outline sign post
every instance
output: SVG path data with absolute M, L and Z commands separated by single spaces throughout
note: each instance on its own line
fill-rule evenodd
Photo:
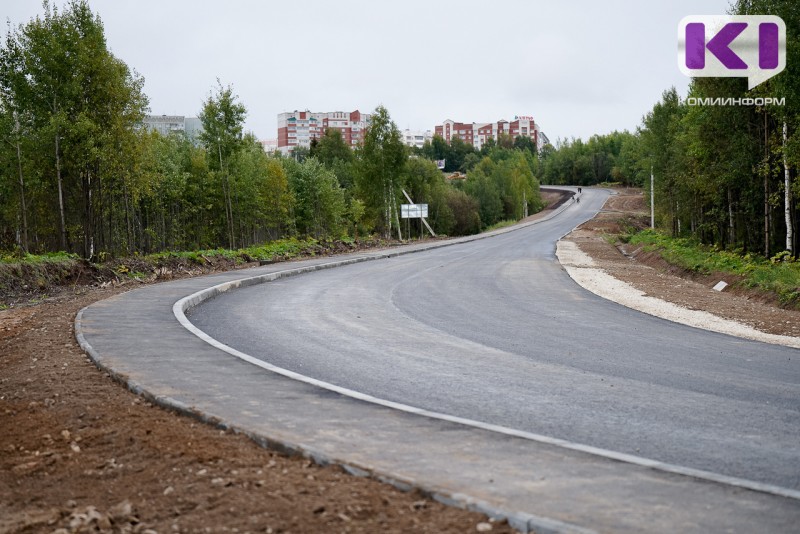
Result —
M 421 221 L 433 237 L 437 236 L 426 220 L 428 216 L 428 204 L 414 204 L 411 198 L 404 189 L 402 192 L 410 204 L 402 204 L 401 207 L 402 218 L 420 218 Z

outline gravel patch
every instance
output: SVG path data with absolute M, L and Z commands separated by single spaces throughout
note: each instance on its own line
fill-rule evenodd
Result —
M 584 288 L 601 297 L 642 312 L 678 323 L 694 327 L 747 339 L 796 348 L 800 348 L 800 339 L 795 337 L 765 333 L 738 322 L 722 318 L 705 311 L 693 310 L 649 296 L 631 285 L 616 278 L 597 266 L 596 262 L 581 250 L 574 241 L 562 240 L 557 243 L 557 258 L 574 281 Z

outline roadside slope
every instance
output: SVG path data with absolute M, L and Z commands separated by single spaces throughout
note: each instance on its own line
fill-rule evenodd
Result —
M 650 219 L 640 190 L 620 190 L 619 194 L 609 198 L 603 210 L 593 219 L 581 225 L 563 238 L 558 247 L 559 260 L 577 284 L 605 298 L 646 313 L 699 328 L 764 342 L 800 348 L 800 311 L 783 309 L 754 293 L 727 291 L 720 292 L 711 289 L 722 277 L 689 275 L 669 265 L 659 258 L 623 244 L 609 242 L 609 237 L 623 232 L 626 227 L 643 227 Z

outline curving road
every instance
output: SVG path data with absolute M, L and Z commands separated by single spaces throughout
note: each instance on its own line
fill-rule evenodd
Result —
M 554 258 L 556 240 L 600 209 L 608 193 L 590 189 L 560 216 L 536 225 L 486 239 L 388 259 L 361 263 L 284 279 L 224 294 L 193 309 L 188 316 L 198 328 L 229 346 L 273 364 L 370 395 L 431 410 L 669 463 L 800 490 L 800 351 L 753 342 L 678 325 L 636 312 L 599 298 L 576 286 Z

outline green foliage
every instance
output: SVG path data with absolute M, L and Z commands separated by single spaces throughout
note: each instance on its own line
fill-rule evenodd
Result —
M 639 150 L 622 150 L 627 162 L 619 168 L 640 168 L 633 174 L 646 177 L 652 168 L 655 180 L 656 223 L 674 236 L 690 236 L 701 242 L 727 249 L 739 249 L 769 257 L 776 251 L 791 249 L 793 258 L 798 256 L 798 196 L 800 192 L 797 169 L 800 159 L 800 64 L 791 60 L 800 54 L 800 8 L 792 0 L 738 0 L 732 7 L 732 14 L 772 14 L 780 16 L 787 25 L 787 66 L 785 71 L 750 91 L 744 78 L 697 78 L 692 81 L 688 97 L 697 100 L 770 97 L 786 99 L 784 105 L 759 106 L 739 105 L 688 105 L 680 99 L 674 88 L 664 92 L 661 99 L 645 117 L 638 133 Z
M 335 166 L 338 162 L 349 163 L 353 161 L 354 157 L 353 151 L 345 142 L 339 130 L 328 128 L 318 142 L 316 139 L 311 144 L 310 157 L 315 157 L 324 165 L 329 168 Z
M 738 0 L 732 7 L 733 14 L 776 14 L 787 24 L 787 67 L 783 72 L 750 91 L 744 78 L 696 78 L 690 85 L 688 97 L 701 104 L 688 106 L 673 88 L 664 91 L 661 98 L 643 118 L 640 128 L 633 134 L 627 132 L 591 137 L 587 143 L 580 139 L 558 142 L 556 147 L 544 147 L 538 174 L 544 184 L 594 185 L 613 181 L 646 188 L 647 202 L 654 198 L 656 225 L 675 237 L 688 237 L 725 249 L 739 249 L 768 257 L 786 248 L 795 259 L 800 253 L 798 198 L 800 191 L 800 76 L 800 54 L 800 6 L 791 0 Z M 735 104 L 736 99 L 759 97 L 784 98 L 784 105 L 756 106 Z M 654 177 L 654 191 L 650 191 L 650 174 Z M 714 106 L 704 102 L 719 98 Z M 722 106 L 719 100 L 735 102 Z
M 218 78 L 218 89 L 216 95 L 209 95 L 199 116 L 203 129 L 199 137 L 209 155 L 213 155 L 209 160 L 211 169 L 217 171 L 212 175 L 219 181 L 223 196 L 225 211 L 225 217 L 228 229 L 228 242 L 230 247 L 235 247 L 237 231 L 237 214 L 243 213 L 238 209 L 234 210 L 233 202 L 235 197 L 237 201 L 242 193 L 235 180 L 231 179 L 231 161 L 241 150 L 244 142 L 242 133 L 244 120 L 246 116 L 246 108 L 238 102 L 231 86 L 223 87 Z M 241 229 L 242 220 L 238 220 L 238 225 Z
M 274 261 L 291 259 L 303 255 L 310 255 L 319 250 L 319 241 L 312 238 L 301 239 L 293 238 L 288 238 L 260 244 L 236 250 L 220 248 L 191 251 L 163 252 L 142 256 L 142 260 L 155 266 L 169 265 L 171 259 L 184 259 L 199 265 L 205 264 L 217 259 L 229 260 L 238 263 L 257 261 Z
M 296 200 L 295 215 L 295 222 L 298 232 L 303 235 L 308 235 L 320 238 L 327 236 L 340 236 L 345 228 L 345 217 L 347 208 L 344 194 L 334 174 L 323 166 L 316 158 L 310 158 L 301 163 L 296 163 L 291 160 L 287 160 L 287 172 L 293 195 Z
M 447 190 L 451 187 L 446 182 L 442 173 L 432 161 L 421 158 L 410 158 L 406 164 L 405 189 L 415 203 L 428 204 L 429 222 L 437 234 L 448 234 L 452 232 L 454 223 L 452 210 L 447 201 Z
M 141 127 L 148 100 L 142 91 L 144 80 L 109 51 L 100 17 L 92 12 L 87 0 L 72 0 L 61 11 L 45 2 L 42 16 L 10 29 L 0 48 L 0 250 L 16 250 L 15 254 L 61 250 L 95 261 L 187 250 L 191 261 L 203 262 L 206 251 L 240 251 L 259 244 L 309 237 L 322 241 L 377 232 L 389 237 L 399 222 L 399 205 L 405 202 L 404 189 L 415 202 L 429 205 L 429 224 L 440 234 L 472 233 L 503 218 L 516 218 L 540 208 L 536 175 L 540 166 L 533 143 L 525 138 L 505 138 L 487 144 L 480 153 L 459 138 L 448 144 L 438 136 L 419 151 L 423 157 L 411 158 L 386 108 L 376 108 L 363 145 L 354 151 L 336 130 L 329 130 L 309 148 L 297 148 L 290 158 L 266 154 L 254 136 L 242 130 L 247 111 L 231 87 L 218 81 L 201 105 L 199 116 L 204 130 L 195 141 L 182 134 L 161 135 Z M 450 169 L 474 174 L 477 185 L 459 190 L 448 182 L 429 159 L 445 159 Z M 145 272 L 139 267 L 126 265 L 126 274 Z M 226 258 L 233 253 L 217 252 L 217 257 Z
M 464 188 L 466 192 L 478 200 L 481 220 L 483 227 L 489 227 L 504 219 L 518 220 L 524 217 L 526 213 L 530 214 L 541 210 L 543 206 L 539 191 L 539 184 L 532 171 L 533 161 L 528 159 L 524 151 L 498 148 L 490 155 L 483 158 L 468 175 Z
M 390 234 L 393 227 L 398 221 L 399 201 L 402 197 L 403 178 L 407 156 L 400 132 L 396 125 L 391 119 L 385 107 L 379 106 L 372 115 L 371 123 L 366 132 L 363 145 L 357 151 L 358 161 L 355 184 L 356 195 L 364 202 L 366 219 L 387 238 Z
M 79 259 L 78 255 L 72 253 L 60 252 L 51 252 L 42 254 L 18 253 L 8 253 L 0 255 L 0 263 L 12 264 L 17 263 L 42 264 L 43 263 L 54 263 Z
M 12 228 L 24 220 L 22 248 L 34 248 L 34 242 L 25 242 L 36 236 L 35 248 L 43 250 L 70 250 L 86 256 L 113 245 L 115 228 L 123 220 L 122 205 L 146 192 L 149 185 L 144 175 L 136 175 L 135 170 L 140 163 L 139 138 L 135 128 L 147 107 L 147 98 L 142 92 L 143 80 L 108 50 L 101 19 L 93 13 L 85 0 L 72 0 L 60 11 L 45 1 L 43 15 L 17 27 L 10 27 L 0 51 L 0 145 L 3 189 L 15 192 L 1 197 L 0 227 Z M 9 162 L 15 162 L 16 172 L 11 175 Z M 7 180 L 13 175 L 16 183 L 13 188 Z M 10 246 L 6 236 L 0 246 Z
M 586 144 L 580 139 L 557 141 L 557 147 L 548 146 L 544 148 L 541 155 L 542 164 L 539 174 L 543 183 L 558 185 L 595 185 L 612 181 L 621 182 L 627 185 L 641 185 L 644 177 L 640 137 L 626 131 L 616 132 L 606 135 L 593 135 Z
M 519 221 L 513 220 L 502 220 L 490 226 L 485 228 L 484 231 L 487 232 L 500 229 L 509 227 L 515 225 Z
M 449 188 L 445 194 L 447 205 L 452 216 L 452 220 L 447 222 L 451 231 L 442 233 L 451 233 L 454 235 L 469 235 L 477 233 L 481 230 L 481 217 L 479 211 L 479 201 L 464 192 L 454 188 Z

